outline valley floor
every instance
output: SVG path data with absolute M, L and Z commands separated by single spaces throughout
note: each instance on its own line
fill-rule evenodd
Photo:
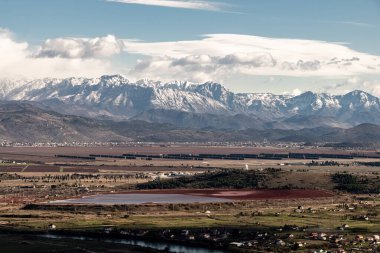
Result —
M 3 162 L 0 167 L 0 244 L 10 252 L 51 252 L 52 248 L 57 252 L 146 252 L 165 251 L 166 247 L 158 249 L 137 248 L 112 242 L 108 240 L 142 240 L 146 242 L 164 242 L 170 245 L 184 245 L 190 247 L 202 247 L 194 251 L 181 252 L 209 252 L 205 249 L 239 252 L 323 252 L 328 249 L 334 252 L 375 252 L 379 250 L 380 240 L 380 190 L 377 185 L 379 174 L 378 167 L 358 166 L 356 160 L 339 160 L 326 166 L 313 166 L 293 161 L 259 161 L 255 160 L 231 161 L 210 160 L 200 161 L 176 161 L 170 166 L 171 160 L 143 160 L 129 161 L 113 158 L 88 161 L 78 159 L 56 158 L 55 154 L 73 154 L 64 149 L 49 149 L 44 153 L 37 149 L 7 148 L 0 151 Z M 195 182 L 184 180 L 190 185 L 202 185 L 199 178 L 206 180 L 203 184 L 222 182 L 219 173 L 221 167 L 230 181 L 241 180 L 240 176 L 258 179 L 252 183 L 264 189 L 295 189 L 300 192 L 320 191 L 330 193 L 325 196 L 301 196 L 267 198 L 235 199 L 231 202 L 221 203 L 157 204 L 152 203 L 123 205 L 92 205 L 74 204 L 52 205 L 48 202 L 97 194 L 137 193 L 136 186 L 162 180 L 181 181 L 182 177 L 196 178 Z M 360 187 L 371 184 L 373 193 L 351 193 L 339 191 L 335 187 L 349 187 L 333 180 L 332 175 L 343 175 L 342 179 L 359 180 Z M 118 155 L 122 150 L 106 149 L 102 151 Z M 79 148 L 77 154 L 85 156 L 89 154 L 88 150 Z M 212 166 L 187 165 L 191 162 L 208 163 Z M 255 163 L 248 171 L 242 170 L 245 163 Z M 77 241 L 72 238 L 77 236 L 96 240 Z M 96 167 L 96 171 L 87 171 L 83 168 Z M 203 171 L 210 177 L 199 177 Z M 35 235 L 46 235 L 35 240 Z M 290 163 L 285 166 L 278 163 Z M 58 167 L 58 172 L 51 168 Z M 108 166 L 114 169 L 104 169 Z

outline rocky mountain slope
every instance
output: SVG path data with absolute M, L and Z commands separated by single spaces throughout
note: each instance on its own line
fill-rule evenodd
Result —
M 179 127 L 164 123 L 150 123 L 138 120 L 120 121 L 103 120 L 60 114 L 56 112 L 41 109 L 37 102 L 24 102 L 12 101 L 0 103 L 0 142 L 28 142 L 32 143 L 41 142 L 123 142 L 127 141 L 186 142 L 206 142 L 210 141 L 219 142 L 243 142 L 252 141 L 261 142 L 265 141 L 276 142 L 299 142 L 322 143 L 343 143 L 347 145 L 380 146 L 380 126 L 371 124 L 363 124 L 353 128 L 347 129 L 324 127 L 297 130 L 291 129 L 286 130 L 278 129 L 264 129 L 260 130 L 253 128 L 238 130 L 219 130 L 215 128 L 201 129 L 195 129 L 191 127 Z M 214 118 L 216 125 L 219 118 Z M 250 126 L 248 121 L 246 126 Z
M 70 116 L 64 115 L 51 111 L 46 111 L 25 102 L 0 102 L 0 140 L 10 142 L 69 142 L 108 141 L 114 140 L 121 141 L 126 141 L 130 139 L 116 133 L 109 131 L 109 127 L 103 122 L 91 119 L 75 116 Z
M 234 93 L 219 84 L 210 82 L 199 84 L 184 82 L 178 82 L 166 83 L 143 80 L 133 83 L 124 77 L 117 75 L 90 79 L 82 78 L 27 80 L 18 81 L 4 80 L 0 81 L 0 99 L 4 101 L 26 101 L 37 102 L 41 109 L 51 110 L 60 113 L 101 119 L 124 120 L 128 119 L 143 120 L 154 123 L 168 123 L 181 127 L 231 129 L 245 129 L 249 128 L 266 129 L 270 128 L 289 129 L 297 129 L 319 127 L 330 127 L 349 128 L 363 123 L 380 124 L 380 99 L 362 91 L 354 91 L 344 95 L 319 94 L 311 92 L 307 92 L 297 96 L 266 94 Z

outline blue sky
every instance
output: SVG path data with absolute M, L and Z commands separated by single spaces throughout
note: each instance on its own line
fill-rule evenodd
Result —
M 61 67 L 69 62 L 82 60 L 86 63 L 93 63 L 98 71 L 120 72 L 134 79 L 144 78 L 181 79 L 191 79 L 196 76 L 193 81 L 205 81 L 209 79 L 222 82 L 231 89 L 237 91 L 266 91 L 280 93 L 298 90 L 308 90 L 340 92 L 357 87 L 380 93 L 380 77 L 377 71 L 378 61 L 371 61 L 370 57 L 380 57 L 380 0 L 243 0 L 195 1 L 173 0 L 138 0 L 133 3 L 124 3 L 102 0 L 0 0 L 0 28 L 6 29 L 8 36 L 16 43 L 29 43 L 23 54 L 34 57 L 63 58 L 67 63 L 56 63 Z M 356 57 L 357 53 L 370 55 L 368 61 L 361 63 L 374 71 L 362 71 L 362 66 L 334 75 L 330 73 L 334 70 L 317 72 L 321 66 L 315 66 L 300 73 L 280 71 L 268 71 L 267 62 L 257 67 L 257 57 L 262 58 L 256 54 L 256 49 L 251 51 L 250 62 L 254 60 L 254 64 L 247 67 L 247 61 L 239 50 L 234 48 L 234 44 L 224 43 L 229 37 L 212 37 L 212 43 L 223 40 L 219 46 L 228 46 L 231 50 L 220 50 L 206 59 L 207 63 L 217 60 L 218 64 L 228 56 L 237 53 L 240 65 L 228 74 L 215 73 L 208 75 L 210 65 L 188 66 L 189 58 L 207 54 L 207 50 L 201 52 L 205 36 L 215 34 L 223 34 L 240 35 L 279 39 L 302 39 L 306 41 L 322 41 L 348 48 L 347 59 Z M 114 36 L 118 44 L 123 44 L 116 53 L 103 52 L 92 55 L 85 47 L 87 54 L 75 55 L 63 53 L 68 43 L 64 41 L 46 43 L 47 39 L 70 38 L 103 38 L 108 35 Z M 152 45 L 148 43 L 178 42 L 199 41 L 198 45 L 190 45 L 194 52 L 178 48 L 183 54 L 178 55 L 168 49 L 167 54 L 160 55 L 155 51 L 144 53 L 153 46 L 157 46 L 158 50 L 165 44 Z M 176 67 L 174 76 L 170 76 L 171 69 L 167 69 L 168 75 L 159 75 L 165 68 L 145 68 L 138 74 L 139 62 L 144 61 L 152 65 L 173 66 L 173 62 L 182 62 L 187 59 L 185 68 Z M 174 2 L 192 4 L 203 4 L 212 8 L 175 8 L 164 6 L 166 1 L 170 5 Z M 255 43 L 257 39 L 237 38 L 239 43 L 236 47 L 243 50 L 242 44 Z M 302 60 L 308 52 L 297 57 L 304 62 L 323 62 L 323 56 Z M 86 70 L 74 70 L 66 74 L 97 75 Z M 279 48 L 275 44 L 267 53 L 277 52 Z M 179 73 L 197 69 L 197 73 L 190 73 L 189 76 Z M 284 54 L 273 56 L 277 63 L 284 60 L 280 59 Z M 302 43 L 287 42 L 294 47 L 300 47 Z M 128 43 L 135 40 L 142 42 L 138 45 Z M 66 75 L 61 71 L 56 74 L 60 76 Z M 342 47 L 342 52 L 338 58 L 346 52 Z M 107 69 L 101 66 L 105 61 Z M 23 76 L 22 69 L 18 76 Z M 365 56 L 359 57 L 362 62 Z M 170 57 L 170 63 L 165 57 Z

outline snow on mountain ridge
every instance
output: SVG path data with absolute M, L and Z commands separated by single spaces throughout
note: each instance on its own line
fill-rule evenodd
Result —
M 155 109 L 173 110 L 196 113 L 224 114 L 229 115 L 242 114 L 254 116 L 270 121 L 300 115 L 309 115 L 344 118 L 346 120 L 357 122 L 356 118 L 361 118 L 361 122 L 367 118 L 373 118 L 377 123 L 376 119 L 380 114 L 380 102 L 378 98 L 362 91 L 353 91 L 344 95 L 332 95 L 324 93 L 306 92 L 298 96 L 286 95 L 276 95 L 269 93 L 234 93 L 218 83 L 210 82 L 199 84 L 189 82 L 177 81 L 167 83 L 145 79 L 136 82 L 132 82 L 122 75 L 106 75 L 98 78 L 74 78 L 60 79 L 50 78 L 28 81 L 16 82 L 11 80 L 1 81 L 0 97 L 4 100 L 18 100 L 35 101 L 47 104 L 56 110 L 76 114 L 79 107 L 81 112 L 86 111 L 92 116 L 112 116 L 126 118 L 132 117 L 146 110 Z M 373 116 L 359 116 L 361 112 L 369 113 Z

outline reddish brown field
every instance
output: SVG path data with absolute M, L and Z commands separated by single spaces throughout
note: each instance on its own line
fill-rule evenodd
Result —
M 100 171 L 96 168 L 85 168 L 78 167 L 74 168 L 63 168 L 62 172 L 71 173 L 97 173 Z
M 100 167 L 95 167 L 97 168 L 101 171 L 106 172 L 110 171 L 131 172 L 169 172 L 177 169 L 169 166 L 98 166 Z M 187 167 L 182 169 L 191 172 L 201 172 L 207 170 L 211 169 L 210 168 L 202 167 Z M 66 170 L 67 169 L 63 170 L 66 171 Z
M 320 190 L 297 189 L 295 190 L 252 190 L 248 189 L 236 190 L 217 189 L 209 190 L 194 190 L 180 189 L 178 190 L 155 190 L 137 191 L 127 192 L 133 194 L 182 194 L 187 195 L 209 197 L 229 199 L 236 200 L 254 200 L 277 199 L 288 199 L 317 198 L 321 198 L 332 197 L 335 195 L 331 192 Z
M 34 166 L 29 166 L 23 171 L 26 172 L 60 172 L 60 168 L 59 167 L 51 166 L 40 165 L 36 165 Z
M 24 168 L 22 167 L 9 167 L 1 166 L 0 168 L 0 172 L 9 172 L 7 173 L 16 172 L 22 172 L 20 171 Z

